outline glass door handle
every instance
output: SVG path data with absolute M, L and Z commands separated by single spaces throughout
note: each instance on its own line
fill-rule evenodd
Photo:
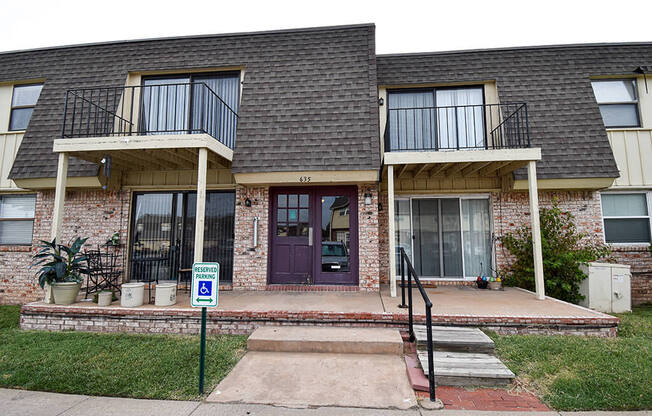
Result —
M 308 231 L 308 244 L 309 246 L 313 246 L 313 227 L 309 227 Z

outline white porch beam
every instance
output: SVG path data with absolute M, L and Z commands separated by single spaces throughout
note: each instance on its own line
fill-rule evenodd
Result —
M 396 250 L 395 243 L 395 214 L 394 191 L 394 165 L 389 165 L 387 170 L 388 186 L 388 223 L 389 245 L 390 289 L 390 293 L 392 297 L 397 297 L 396 267 L 396 258 L 395 254 Z
M 68 153 L 63 152 L 58 154 L 58 161 L 57 174 L 55 188 L 55 198 L 52 216 L 51 231 L 51 240 L 56 239 L 57 243 L 62 244 L 62 225 L 64 209 L 65 198 L 69 158 Z
M 542 250 L 539 211 L 538 193 L 536 167 L 536 161 L 530 161 L 528 164 L 528 179 L 531 221 L 533 248 L 535 282 L 536 296 L 538 300 L 545 300 L 545 288 L 543 271 Z
M 207 178 L 208 149 L 200 147 L 198 157 L 197 197 L 196 210 L 195 233 L 194 256 L 194 262 L 203 262 L 204 235 L 205 213 L 206 188 Z

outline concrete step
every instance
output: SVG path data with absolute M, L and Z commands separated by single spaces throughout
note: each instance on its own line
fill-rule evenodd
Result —
M 350 328 L 306 326 L 264 326 L 256 329 L 248 339 L 247 346 L 249 351 L 280 352 L 325 353 L 362 354 L 380 354 L 403 355 L 403 341 L 398 330 L 381 328 Z
M 434 365 L 435 381 L 437 385 L 464 386 L 503 386 L 512 382 L 515 376 L 498 358 L 490 354 L 478 353 L 435 351 L 434 358 Z M 429 376 L 427 350 L 418 350 L 418 357 L 425 375 Z
M 494 342 L 478 328 L 433 326 L 433 345 L 436 350 L 478 353 L 493 353 L 494 349 Z M 414 331 L 418 348 L 425 348 L 427 344 L 427 333 L 425 325 L 415 325 Z

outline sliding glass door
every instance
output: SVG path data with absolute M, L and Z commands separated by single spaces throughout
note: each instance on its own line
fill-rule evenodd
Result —
M 235 143 L 235 129 L 232 113 L 238 113 L 240 84 L 240 73 L 223 73 L 147 77 L 142 80 L 141 113 L 141 123 L 140 130 L 149 134 L 174 134 L 207 133 L 215 137 L 219 137 L 226 143 Z
M 139 193 L 134 195 L 134 208 L 132 216 L 130 251 L 130 277 L 132 281 L 147 281 L 178 280 L 180 273 L 186 273 L 192 266 L 194 255 L 195 218 L 196 210 L 196 192 L 169 192 L 167 193 Z M 207 192 L 204 235 L 204 260 L 209 262 L 214 261 L 220 263 L 220 281 L 232 281 L 235 196 L 233 192 Z
M 395 236 L 397 251 L 401 246 L 412 259 L 415 270 L 421 277 L 455 278 L 472 277 L 491 274 L 492 261 L 491 228 L 489 213 L 489 200 L 485 198 L 412 198 L 410 199 L 396 199 L 395 204 Z

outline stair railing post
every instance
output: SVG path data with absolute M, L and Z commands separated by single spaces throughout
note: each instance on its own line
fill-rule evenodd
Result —
M 411 267 L 408 267 L 408 274 L 407 278 L 408 284 L 408 305 L 409 327 L 410 342 L 415 341 L 415 337 L 413 327 L 413 310 L 412 287 L 412 271 Z
M 400 262 L 401 284 L 401 296 L 402 300 L 400 305 L 397 307 L 402 308 L 406 308 L 407 306 L 405 302 L 405 269 L 404 256 L 406 255 L 403 248 L 400 248 Z
M 431 312 L 432 308 L 432 304 L 426 304 L 426 322 L 428 353 L 428 362 L 429 372 L 428 376 L 429 380 L 429 393 L 431 402 L 436 400 L 435 389 L 434 362 L 433 342 L 432 335 L 432 314 Z

